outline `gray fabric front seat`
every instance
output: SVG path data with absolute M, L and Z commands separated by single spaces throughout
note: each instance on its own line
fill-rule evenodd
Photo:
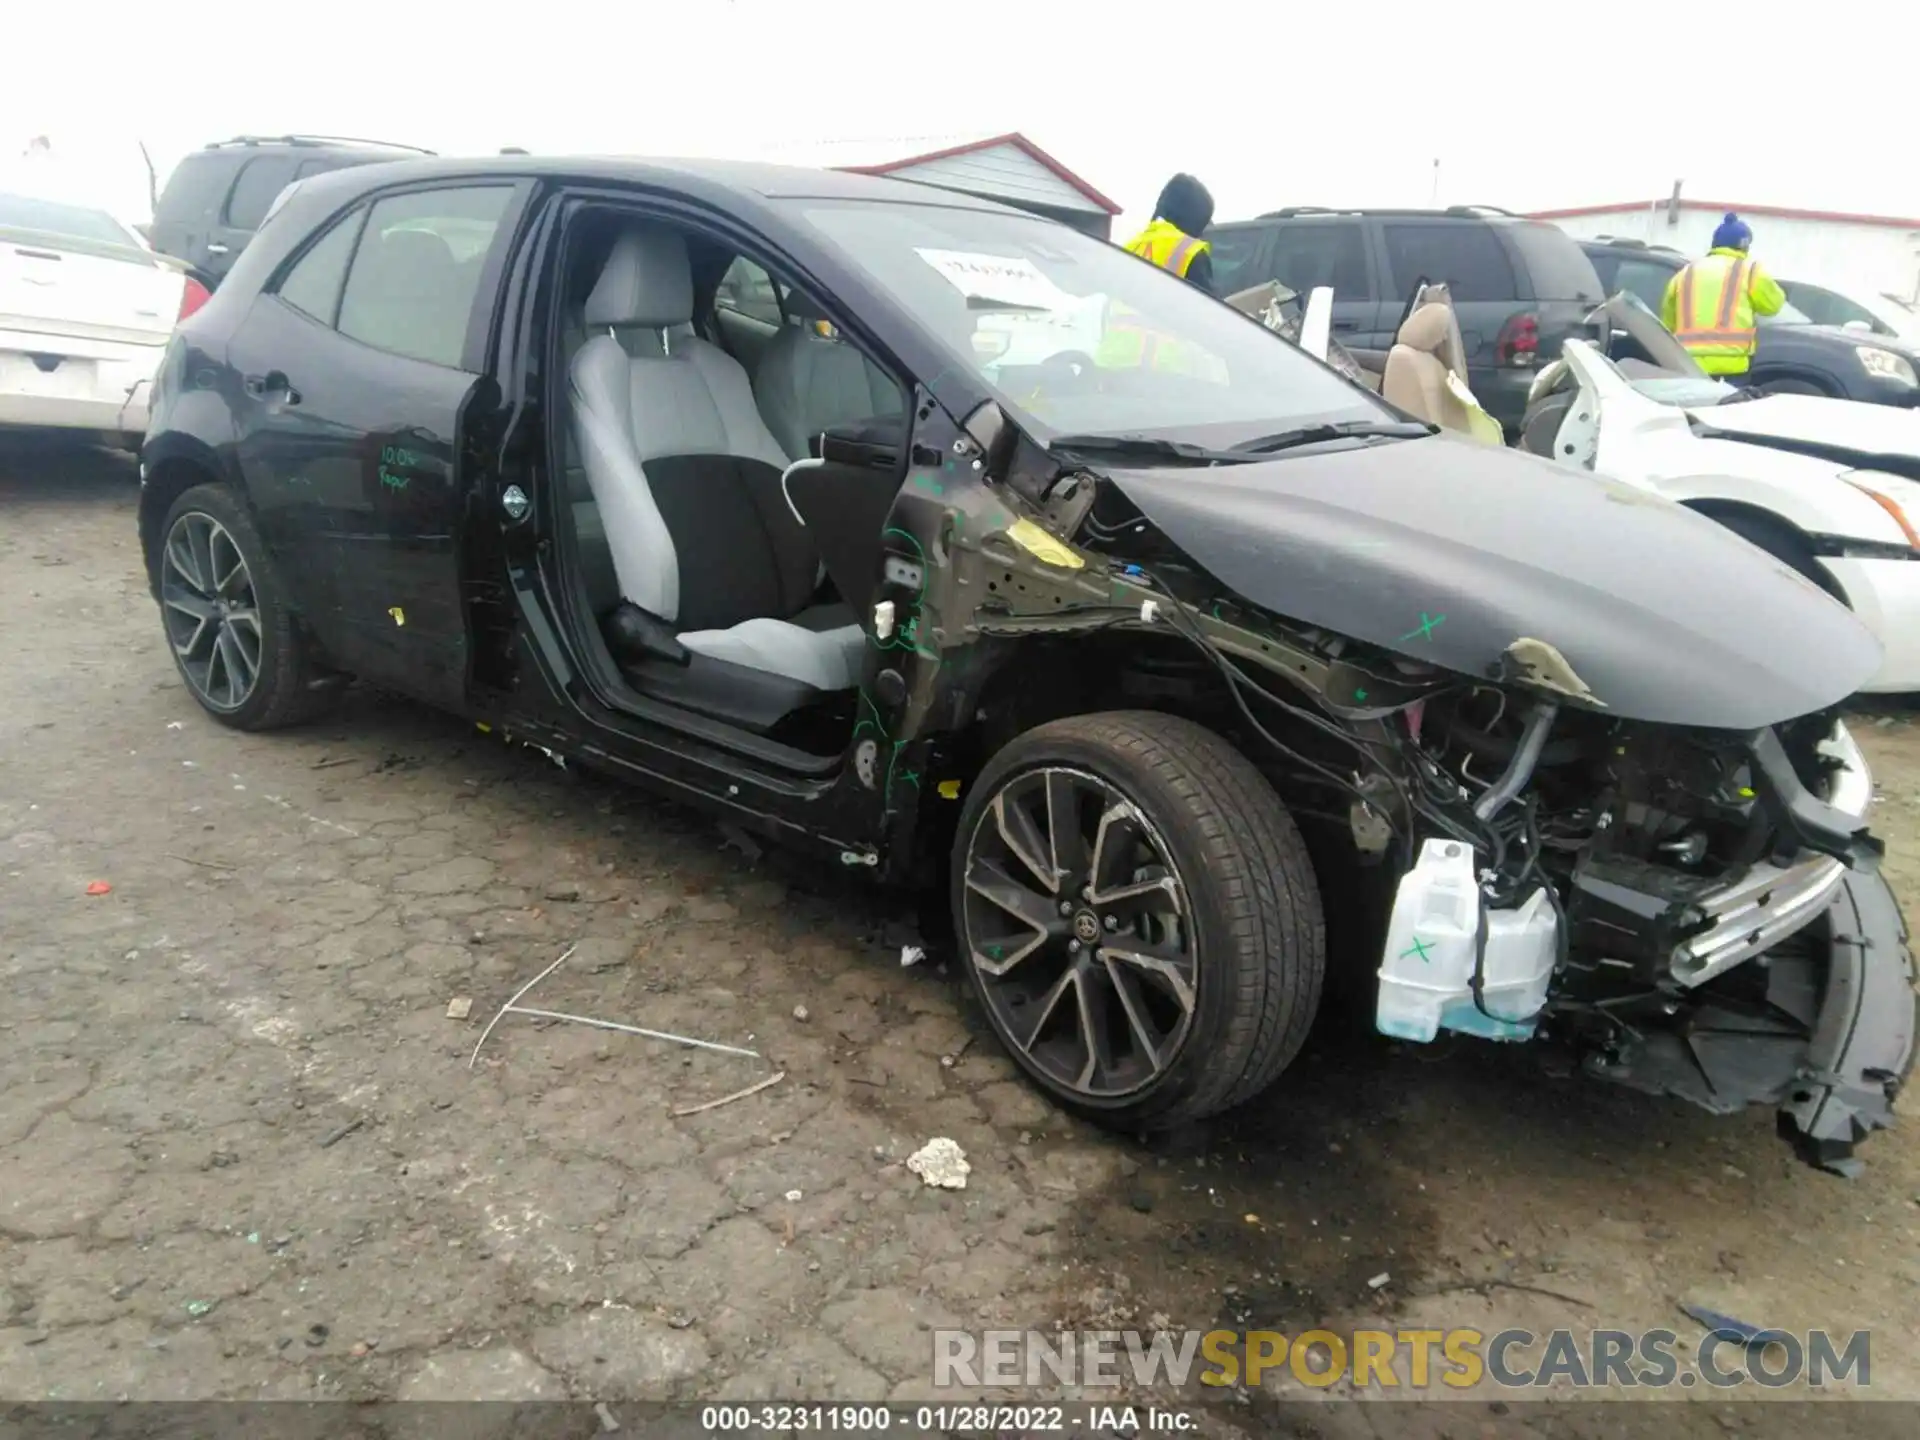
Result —
M 811 440 L 828 429 L 841 424 L 903 414 L 907 406 L 899 386 L 853 346 L 817 333 L 813 323 L 826 318 L 797 291 L 792 291 L 787 304 L 790 322 L 768 342 L 756 367 L 752 388 L 761 414 L 777 442 L 793 461 L 809 457 Z
M 748 378 L 735 360 L 703 339 L 666 333 L 692 319 L 692 284 L 684 238 L 666 226 L 636 225 L 618 237 L 583 311 L 589 336 L 570 365 L 572 422 L 581 457 L 624 600 L 675 627 L 680 643 L 696 654 L 768 672 L 826 691 L 856 686 L 865 640 L 850 611 L 825 616 L 813 603 L 819 557 L 783 498 L 779 479 L 787 460 L 755 409 Z

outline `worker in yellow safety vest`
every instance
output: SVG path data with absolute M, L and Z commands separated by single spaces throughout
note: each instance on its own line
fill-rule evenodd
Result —
M 1211 243 L 1203 238 L 1213 216 L 1214 202 L 1206 187 L 1193 176 L 1183 173 L 1175 175 L 1163 188 L 1155 205 L 1153 221 L 1125 247 L 1129 251 L 1212 293 Z
M 1213 216 L 1213 199 L 1204 185 L 1193 176 L 1181 172 L 1166 183 L 1156 202 L 1152 221 L 1125 246 L 1126 250 L 1212 294 L 1211 243 L 1203 238 Z M 1212 367 L 1181 344 L 1142 325 L 1136 313 L 1116 301 L 1109 306 L 1106 328 L 1094 359 L 1101 368 L 1145 368 L 1191 374 L 1203 373 Z
M 1709 255 L 1686 266 L 1671 279 L 1663 297 L 1662 321 L 1707 373 L 1737 384 L 1747 376 L 1757 341 L 1757 316 L 1777 315 L 1786 303 L 1785 291 L 1748 256 L 1753 233 L 1734 212 L 1728 212 L 1713 236 Z

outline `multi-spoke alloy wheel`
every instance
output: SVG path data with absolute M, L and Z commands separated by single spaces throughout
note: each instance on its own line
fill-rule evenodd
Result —
M 178 516 L 167 535 L 162 560 L 161 601 L 165 626 L 183 675 L 201 702 L 213 711 L 237 711 L 253 693 L 261 672 L 263 637 L 253 577 L 232 535 L 219 521 L 204 513 L 188 512 Z
M 1183 887 L 1164 843 L 1134 804 L 1108 782 L 1084 770 L 1053 766 L 1027 771 L 1002 787 L 983 811 L 968 842 L 966 919 L 968 952 L 1002 1032 L 1057 1085 L 1091 1097 L 1120 1097 L 1143 1088 L 1173 1062 L 1192 1029 L 1197 981 L 1192 930 Z
M 952 885 L 954 915 L 971 982 L 997 1034 L 1024 1072 L 1063 1104 L 1120 1128 L 1165 1127 L 1219 1112 L 1261 1091 L 1296 1053 L 1317 1008 L 1324 969 L 1324 932 L 1317 889 L 1303 842 L 1268 780 L 1220 735 L 1183 718 L 1146 712 L 1103 712 L 1053 722 L 1022 733 L 993 757 L 974 781 L 958 826 Z
M 268 549 L 261 540 L 245 500 L 226 486 L 208 483 L 180 493 L 155 528 L 160 540 L 152 561 L 164 629 L 178 669 L 197 702 L 223 725 L 250 731 L 277 728 L 308 717 L 325 702 L 337 680 L 318 673 Z

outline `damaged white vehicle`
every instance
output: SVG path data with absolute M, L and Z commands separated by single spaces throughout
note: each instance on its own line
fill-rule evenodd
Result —
M 1611 331 L 1613 360 L 1587 341 L 1569 340 L 1561 359 L 1544 368 L 1533 385 L 1520 444 L 1533 453 L 1640 485 L 1706 514 L 1770 553 L 1850 607 L 1881 640 L 1885 653 L 1879 672 L 1862 690 L 1873 693 L 1920 691 L 1920 482 L 1920 412 L 1801 394 L 1751 394 L 1708 376 L 1640 300 L 1622 293 L 1593 314 L 1597 334 Z

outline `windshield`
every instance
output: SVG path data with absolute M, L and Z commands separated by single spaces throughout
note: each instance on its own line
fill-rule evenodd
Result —
M 901 306 L 931 327 L 955 361 L 980 375 L 1001 403 L 1042 441 L 1067 433 L 1147 435 L 1223 446 L 1281 429 L 1327 422 L 1395 420 L 1394 413 L 1272 332 L 1164 270 L 1151 266 L 1116 246 L 1053 222 L 1011 213 L 930 206 L 808 202 L 806 217 Z
M 21 229 L 104 244 L 138 248 L 138 239 L 105 211 L 51 200 L 0 192 L 0 227 Z
M 1813 323 L 1812 319 L 1789 301 L 1784 304 L 1779 312 L 1770 316 L 1756 315 L 1757 324 L 1762 327 L 1778 325 L 1804 325 Z

